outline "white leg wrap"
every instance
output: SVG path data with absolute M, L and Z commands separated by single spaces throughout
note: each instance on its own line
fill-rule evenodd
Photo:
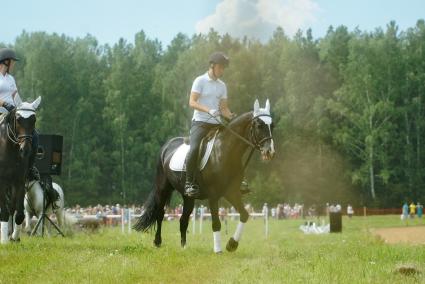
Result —
M 17 225 L 15 224 L 14 230 L 12 234 L 12 238 L 15 240 L 18 240 L 20 238 L 20 234 L 22 229 L 22 223 L 21 225 Z
M 222 252 L 221 245 L 221 236 L 220 231 L 216 231 L 218 232 L 213 232 L 214 242 L 214 251 L 215 253 Z
M 8 243 L 9 239 L 8 241 L 8 233 L 9 229 L 8 226 L 8 222 L 1 222 L 1 229 L 0 227 L 1 235 L 1 244 L 5 244 Z
M 245 223 L 239 222 L 236 230 L 234 234 L 233 239 L 238 242 L 239 242 L 240 239 L 243 232 L 243 230 Z

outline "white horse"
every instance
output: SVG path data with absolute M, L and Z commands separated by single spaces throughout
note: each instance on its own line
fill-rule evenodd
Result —
M 36 216 L 37 220 L 41 215 L 43 210 L 43 189 L 38 181 L 30 181 L 30 187 L 25 196 L 24 204 L 25 210 L 25 218 L 26 222 L 25 231 L 27 232 L 31 232 L 31 222 L 32 216 Z M 64 196 L 62 188 L 56 183 L 52 182 L 53 188 L 59 195 L 58 199 L 52 203 L 48 204 L 45 213 L 48 215 L 55 213 L 57 221 L 59 228 L 63 227 L 64 221 Z M 38 234 L 41 234 L 41 225 L 38 228 Z

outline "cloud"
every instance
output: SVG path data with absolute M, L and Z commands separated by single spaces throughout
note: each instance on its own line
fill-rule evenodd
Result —
M 211 28 L 222 34 L 227 33 L 235 37 L 241 38 L 245 36 L 258 39 L 264 41 L 268 40 L 272 35 L 274 30 L 280 25 L 287 35 L 294 35 L 298 29 L 305 29 L 309 27 L 317 21 L 317 16 L 321 10 L 318 4 L 311 0 L 224 0 L 216 6 L 214 14 L 208 16 L 200 21 L 196 25 L 196 31 L 199 33 L 208 33 Z

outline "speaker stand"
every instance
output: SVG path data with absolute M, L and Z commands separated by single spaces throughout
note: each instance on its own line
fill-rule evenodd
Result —
M 45 221 L 45 219 L 49 221 L 60 235 L 62 235 L 62 237 L 66 237 L 65 236 L 58 226 L 50 219 L 46 213 L 47 206 L 46 197 L 47 193 L 46 192 L 49 186 L 50 187 L 52 188 L 52 179 L 50 175 L 41 175 L 40 180 L 40 184 L 43 191 L 43 205 L 42 214 L 40 215 L 35 227 L 31 233 L 31 237 L 35 235 L 40 225 L 41 225 L 41 236 L 44 237 Z

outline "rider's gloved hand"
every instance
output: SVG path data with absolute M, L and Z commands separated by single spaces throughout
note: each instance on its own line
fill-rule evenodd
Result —
M 15 106 L 7 102 L 3 102 L 3 105 L 2 105 L 6 110 L 10 112 L 11 111 L 15 108 Z
M 216 109 L 210 109 L 208 112 L 211 116 L 216 117 L 220 116 L 220 111 Z

